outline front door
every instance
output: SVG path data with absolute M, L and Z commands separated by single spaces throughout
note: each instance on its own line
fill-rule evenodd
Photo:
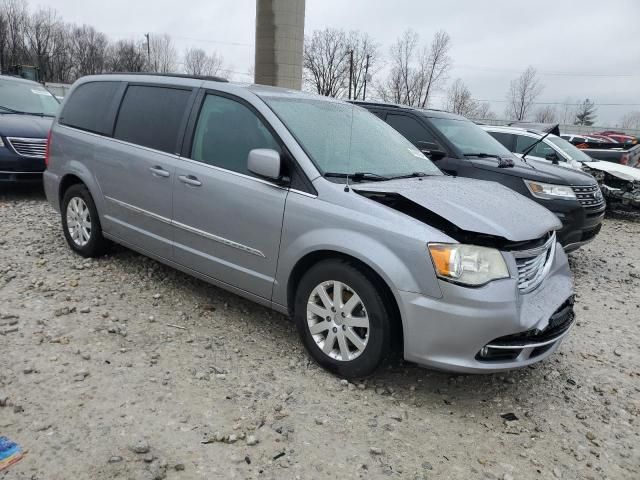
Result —
M 274 183 L 258 178 L 247 170 L 247 156 L 252 149 L 265 148 L 281 151 L 280 144 L 254 109 L 242 100 L 226 95 L 210 93 L 204 96 L 193 132 L 189 158 L 182 159 L 176 171 L 173 200 L 174 253 L 177 262 L 191 269 L 266 299 L 270 299 L 276 270 L 284 210 L 288 189 Z

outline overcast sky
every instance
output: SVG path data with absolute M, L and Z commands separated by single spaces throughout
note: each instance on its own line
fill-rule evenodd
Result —
M 426 43 L 437 30 L 444 29 L 452 38 L 451 56 L 454 64 L 449 79 L 462 78 L 477 99 L 491 100 L 492 109 L 501 117 L 504 110 L 504 97 L 510 81 L 530 64 L 536 68 L 545 87 L 538 102 L 564 102 L 568 99 L 576 102 L 588 97 L 598 103 L 598 123 L 615 123 L 627 111 L 640 109 L 640 0 L 539 0 L 533 1 L 492 0 L 307 0 L 305 33 L 328 27 L 366 31 L 381 45 L 381 50 L 386 57 L 391 44 L 408 28 L 415 30 Z M 255 0 L 30 0 L 31 6 L 48 6 L 57 9 L 66 21 L 90 24 L 114 38 L 136 38 L 142 40 L 145 32 L 170 33 L 181 51 L 190 45 L 218 51 L 234 73 L 234 79 L 246 81 L 250 79 L 246 74 L 253 64 L 255 27 Z M 439 92 L 433 106 L 438 107 L 446 92 Z M 606 106 L 602 104 L 625 104 L 621 106 Z

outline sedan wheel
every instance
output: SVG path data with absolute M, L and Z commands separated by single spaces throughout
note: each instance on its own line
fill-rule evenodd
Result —
M 66 211 L 66 222 L 69 235 L 74 243 L 81 248 L 88 244 L 91 237 L 92 227 L 90 211 L 87 205 L 83 199 L 79 197 L 73 197 L 68 203 Z
M 360 296 L 348 285 L 339 281 L 326 281 L 316 286 L 309 297 L 307 307 L 307 324 L 314 341 L 323 353 L 334 360 L 343 361 L 351 361 L 357 358 L 365 351 L 369 339 L 370 323 L 366 308 Z

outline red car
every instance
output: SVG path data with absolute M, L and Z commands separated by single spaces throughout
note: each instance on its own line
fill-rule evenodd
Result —
M 609 131 L 604 131 L 600 132 L 591 135 L 600 135 L 605 136 L 614 140 L 620 143 L 626 143 L 637 144 L 638 142 L 637 137 L 625 134 L 621 132 Z

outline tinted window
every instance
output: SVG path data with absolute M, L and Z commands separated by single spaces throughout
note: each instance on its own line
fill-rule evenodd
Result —
M 543 142 L 539 142 L 534 148 L 528 155 L 537 157 L 544 158 L 548 155 L 556 153 L 554 149 Z M 538 140 L 535 138 L 518 135 L 517 138 L 517 153 L 521 154 Z
M 489 132 L 491 136 L 492 136 L 508 149 L 512 152 L 514 149 L 514 136 L 513 134 L 498 132 Z
M 279 145 L 270 132 L 252 110 L 243 104 L 225 97 L 208 95 L 203 103 L 194 135 L 191 158 L 207 164 L 249 175 L 253 175 L 247 168 L 247 160 L 249 152 L 254 149 L 273 149 L 281 152 Z
M 115 138 L 169 153 L 180 152 L 177 144 L 191 91 L 164 87 L 140 86 L 129 86 L 124 97 L 118 115 L 114 134 Z
M 487 132 L 472 122 L 465 119 L 443 118 L 431 117 L 430 121 L 433 126 L 460 150 L 465 156 L 472 156 L 479 153 L 486 154 L 504 156 L 509 156 L 510 152 Z
M 419 142 L 426 142 L 437 143 L 436 139 L 433 136 L 418 120 L 406 115 L 388 114 L 386 121 L 395 129 L 415 145 Z
M 113 122 L 109 115 L 111 105 L 114 100 L 121 83 L 119 82 L 93 82 L 83 84 L 77 87 L 66 101 L 60 120 L 61 124 L 100 134 L 108 135 L 112 135 Z

